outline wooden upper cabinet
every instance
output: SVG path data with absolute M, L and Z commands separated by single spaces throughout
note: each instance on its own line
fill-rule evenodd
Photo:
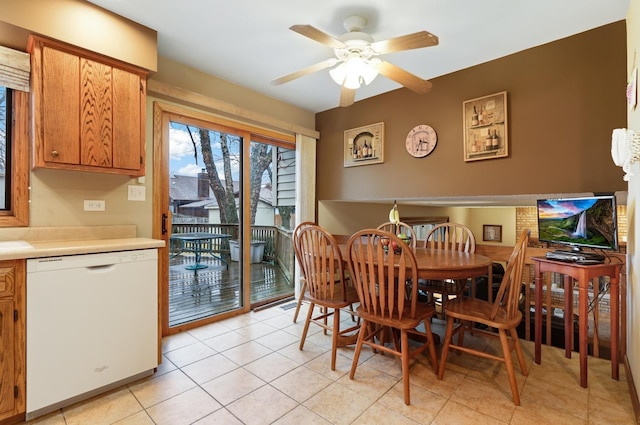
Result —
M 124 174 L 134 176 L 145 175 L 145 132 L 146 70 L 73 46 L 38 36 L 32 35 L 29 42 L 32 65 L 32 94 L 34 149 L 34 169 L 39 167 Z

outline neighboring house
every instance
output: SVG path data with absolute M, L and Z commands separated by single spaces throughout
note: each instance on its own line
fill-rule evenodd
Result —
M 197 217 L 202 219 L 203 222 L 208 217 L 208 213 L 203 207 L 204 203 L 198 206 L 193 203 L 203 202 L 207 203 L 211 201 L 214 197 L 213 193 L 208 184 L 208 180 L 202 179 L 208 175 L 201 173 L 197 176 L 192 176 L 172 175 L 170 178 L 170 190 L 169 194 L 170 202 L 170 210 L 174 216 L 174 220 L 182 216 Z
M 254 224 L 258 226 L 273 226 L 275 218 L 275 209 L 272 204 L 272 193 L 271 186 L 263 186 L 261 189 Z M 220 223 L 220 216 L 219 207 L 215 199 L 211 199 L 204 207 L 209 213 L 209 223 Z M 237 190 L 234 195 L 236 203 L 236 207 L 239 207 L 239 197 L 240 193 Z
M 199 222 L 220 223 L 220 216 L 218 203 L 208 183 L 207 173 L 201 173 L 197 176 L 188 176 L 174 175 L 170 177 L 170 209 L 174 215 L 174 222 L 186 219 L 193 220 L 194 216 Z M 272 191 L 270 185 L 262 188 L 260 194 L 255 223 L 257 225 L 270 226 L 274 225 L 275 212 L 272 203 Z M 236 207 L 239 207 L 239 183 L 234 181 L 234 195 L 236 202 Z

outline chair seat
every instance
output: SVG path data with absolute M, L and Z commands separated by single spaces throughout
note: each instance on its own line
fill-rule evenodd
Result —
M 518 311 L 514 317 L 510 319 L 507 318 L 507 314 L 505 308 L 499 308 L 495 318 L 491 319 L 491 315 L 494 305 L 484 300 L 473 298 L 456 298 L 455 300 L 451 300 L 447 303 L 446 314 L 461 320 L 471 320 L 494 328 L 503 329 L 507 329 L 517 327 L 521 320 L 522 314 Z
M 304 294 L 304 299 L 314 304 L 321 304 L 326 307 L 333 308 L 344 308 L 354 303 L 358 302 L 358 296 L 355 288 L 348 286 L 346 287 L 346 291 L 343 291 L 342 286 L 336 285 L 334 288 L 333 298 L 325 297 L 327 298 L 321 298 L 314 296 L 308 292 Z
M 405 310 L 405 313 L 402 317 L 398 318 L 396 312 L 395 317 L 391 318 L 389 316 L 389 312 L 385 310 L 384 315 L 380 313 L 376 314 L 367 313 L 364 309 L 359 306 L 356 309 L 356 314 L 364 320 L 381 324 L 381 325 L 403 330 L 412 329 L 416 328 L 422 321 L 431 317 L 435 314 L 435 310 L 433 306 L 425 303 L 418 303 L 416 307 L 416 314 L 414 318 L 409 317 L 409 312 Z M 382 315 L 385 319 L 381 318 Z

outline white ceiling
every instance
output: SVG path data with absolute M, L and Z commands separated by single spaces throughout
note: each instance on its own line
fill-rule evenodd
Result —
M 159 54 L 225 80 L 316 113 L 337 107 L 340 90 L 324 70 L 278 86 L 270 85 L 271 80 L 334 56 L 332 49 L 288 29 L 293 24 L 309 24 L 335 37 L 345 32 L 342 23 L 345 17 L 356 14 L 366 17 L 369 23 L 365 29 L 377 41 L 425 30 L 439 37 L 439 46 L 384 55 L 384 59 L 424 79 L 430 79 L 607 24 L 624 19 L 631 0 L 353 0 L 348 2 L 337 0 L 156 0 L 89 0 L 95 4 L 158 31 Z M 370 85 L 357 90 L 356 101 L 400 88 L 398 84 L 379 75 Z

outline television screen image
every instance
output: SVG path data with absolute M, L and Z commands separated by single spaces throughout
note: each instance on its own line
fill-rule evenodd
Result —
M 538 214 L 539 241 L 569 245 L 576 249 L 584 247 L 618 250 L 617 238 L 617 224 L 615 195 L 609 196 L 598 196 L 577 198 L 551 199 L 538 200 L 537 204 Z

